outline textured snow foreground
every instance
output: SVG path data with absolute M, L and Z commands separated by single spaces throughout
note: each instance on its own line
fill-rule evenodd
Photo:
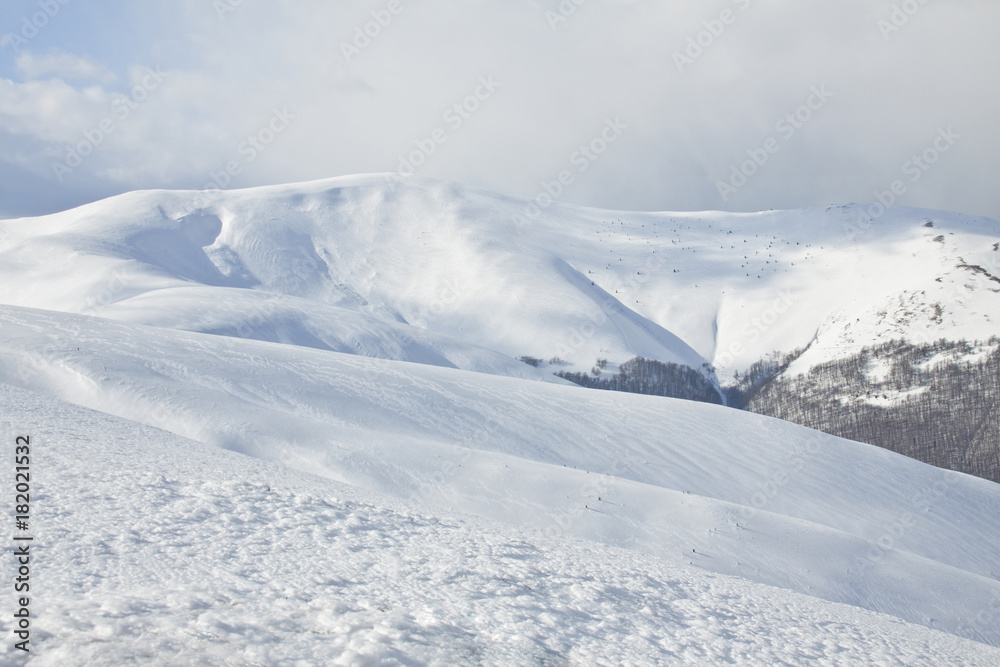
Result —
M 35 455 L 37 550 L 34 647 L 36 665 L 209 664 L 763 664 L 994 665 L 1000 663 L 1000 650 L 872 612 L 734 578 L 707 573 L 629 551 L 530 532 L 461 515 L 406 504 L 5 385 L 0 385 L 0 411 L 4 433 L 31 432 Z M 9 641 L 3 645 L 3 664 L 20 663 Z
M 170 330 L 57 312 L 0 306 L 0 378 L 86 407 L 388 495 L 461 511 L 554 535 L 565 535 L 657 556 L 678 565 L 690 565 L 869 609 L 994 645 L 1000 644 L 1000 629 L 993 621 L 1000 598 L 996 553 L 1000 553 L 1000 485 L 929 466 L 879 448 L 843 440 L 788 423 L 705 403 L 602 391 L 258 341 Z

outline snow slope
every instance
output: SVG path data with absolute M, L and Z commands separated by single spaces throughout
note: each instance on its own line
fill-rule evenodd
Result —
M 1000 632 L 995 625 L 969 625 L 969 618 L 1000 600 L 998 575 L 1000 487 L 990 482 L 934 468 L 878 448 L 835 438 L 784 422 L 708 404 L 598 391 L 292 346 L 119 323 L 97 318 L 0 306 L 0 379 L 110 414 L 397 497 L 447 507 L 557 535 L 567 535 L 651 554 L 680 565 L 688 564 L 898 616 L 906 620 L 1000 645 Z
M 928 466 L 895 454 L 756 415 L 704 404 L 580 389 L 552 376 L 553 369 L 586 370 L 603 357 L 609 368 L 635 355 L 699 367 L 710 361 L 723 377 L 773 351 L 809 347 L 794 365 L 801 370 L 888 337 L 984 339 L 994 332 L 1000 303 L 1000 224 L 950 213 L 892 209 L 876 220 L 860 218 L 861 206 L 748 214 L 619 213 L 555 205 L 526 221 L 525 201 L 428 180 L 392 188 L 378 175 L 230 192 L 136 192 L 41 218 L 0 221 L 0 382 L 99 411 L 113 428 L 138 429 L 127 458 L 141 468 L 146 442 L 181 442 L 136 426 L 140 424 L 324 477 L 341 493 L 370 494 L 382 536 L 402 529 L 384 496 L 419 505 L 424 516 L 476 515 L 458 520 L 467 535 L 519 534 L 560 565 L 591 549 L 622 566 L 590 570 L 625 582 L 635 567 L 664 567 L 688 577 L 739 576 L 747 590 L 773 585 L 820 606 L 843 603 L 925 627 L 1000 647 L 999 486 Z M 241 477 L 250 469 L 220 466 L 217 492 L 150 481 L 134 493 L 176 493 L 204 516 L 226 516 L 248 494 L 264 514 L 286 512 Z M 410 615 L 388 624 L 386 650 L 430 656 L 427 619 Z M 566 619 L 504 599 L 488 612 L 504 619 Z M 268 650 L 238 637 L 259 629 L 237 608 L 226 640 L 259 652 Z M 575 637 L 552 649 L 537 637 L 524 644 L 538 663 L 567 655 Z M 676 659 L 742 662 L 739 654 L 690 654 L 692 642 L 666 646 Z M 137 601 L 135 611 L 174 623 L 192 597 L 176 608 Z M 617 584 L 591 591 L 585 618 L 597 618 Z M 436 527 L 384 538 L 430 545 L 443 538 Z M 438 610 L 444 635 L 484 632 Z M 627 613 L 614 628 L 588 631 L 592 646 L 627 633 Z M 361 613 L 358 632 L 375 632 L 376 610 L 346 606 L 336 614 Z M 697 609 L 677 623 L 726 634 Z M 561 610 L 580 587 L 569 571 L 566 590 L 549 589 Z M 93 527 L 85 532 L 106 564 L 118 562 Z M 298 527 L 348 519 L 314 505 L 319 517 Z M 562 567 L 531 564 L 546 586 Z M 519 355 L 564 359 L 534 367 L 516 360 Z M 814 648 L 828 657 L 857 637 Z M 788 635 L 763 623 L 766 644 Z M 399 594 L 414 600 L 442 584 L 432 586 Z M 346 576 L 341 585 L 369 586 L 360 575 Z M 373 557 L 350 572 L 386 566 Z M 270 589 L 244 609 L 264 609 Z M 134 495 L 115 486 L 104 500 Z M 636 663 L 656 653 L 641 643 Z M 156 531 L 184 520 L 175 512 Z M 155 540 L 136 527 L 136 544 Z M 241 518 L 259 536 L 267 527 Z M 57 419 L 50 433 L 73 425 Z
M 92 314 L 130 322 L 269 340 L 380 357 L 522 376 L 530 372 L 510 363 L 511 356 L 559 357 L 586 372 L 599 357 L 617 363 L 637 355 L 689 365 L 715 364 L 724 379 L 775 350 L 786 352 L 813 344 L 799 362 L 803 369 L 889 337 L 986 339 L 997 330 L 1000 296 L 1000 222 L 943 212 L 893 208 L 873 220 L 862 206 L 757 213 L 623 213 L 553 204 L 532 221 L 524 216 L 528 201 L 419 178 L 400 185 L 375 175 L 216 193 L 149 191 L 131 193 L 51 216 L 0 222 L 0 303 Z
M 228 452 L 36 394 L 0 384 L 0 423 L 5 434 L 30 434 L 34 451 L 36 568 L 33 572 L 33 665 L 330 665 L 729 664 L 752 665 L 797 664 L 987 666 L 1000 662 L 999 649 L 878 614 L 601 545 L 555 538 L 450 512 L 415 506 Z M 8 641 L 0 645 L 0 664 L 24 664 Z M 0 628 L 8 636 L 11 622 L 3 615 Z

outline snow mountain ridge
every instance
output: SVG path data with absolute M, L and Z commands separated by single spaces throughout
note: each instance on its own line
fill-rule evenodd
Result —
M 153 191 L 131 193 L 55 215 L 1 223 L 5 272 L 0 302 L 87 314 L 128 322 L 275 341 L 373 356 L 518 376 L 540 376 L 511 362 L 515 357 L 559 358 L 567 369 L 589 371 L 600 357 L 616 364 L 636 356 L 700 368 L 713 365 L 722 381 L 769 354 L 809 348 L 797 364 L 803 369 L 892 336 L 914 340 L 985 339 L 996 332 L 1000 300 L 1000 223 L 989 219 L 914 209 L 890 209 L 873 221 L 861 206 L 756 213 L 623 213 L 555 204 L 527 225 L 523 213 L 527 201 L 440 182 L 420 179 L 402 186 L 375 175 L 216 193 Z M 192 212 L 192 199 L 208 203 Z

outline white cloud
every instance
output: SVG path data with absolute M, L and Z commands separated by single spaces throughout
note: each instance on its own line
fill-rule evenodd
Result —
M 418 172 L 530 197 L 570 165 L 572 153 L 595 136 L 606 117 L 621 116 L 630 129 L 564 191 L 563 201 L 624 209 L 760 209 L 872 200 L 874 192 L 888 186 L 915 151 L 923 150 L 939 127 L 953 126 L 963 139 L 911 188 L 901 203 L 1000 216 L 1000 195 L 987 176 L 1000 172 L 1000 89 L 983 73 L 1000 71 L 1000 55 L 992 31 L 1000 22 L 1000 3 L 956 0 L 926 4 L 885 40 L 877 22 L 891 15 L 893 3 L 864 1 L 785 3 L 724 0 L 711 6 L 667 0 L 613 0 L 583 3 L 553 30 L 545 12 L 561 5 L 550 0 L 399 1 L 402 9 L 386 22 L 387 0 L 352 3 L 236 3 L 221 22 L 209 2 L 190 0 L 180 3 L 152 2 L 116 16 L 115 34 L 81 33 L 94 44 L 114 38 L 152 11 L 160 31 L 115 54 L 114 71 L 131 71 L 124 83 L 105 78 L 32 80 L 0 85 L 0 130 L 36 139 L 36 172 L 50 172 L 49 159 L 110 113 L 115 97 L 128 96 L 148 65 L 170 74 L 71 177 L 120 188 L 199 186 L 238 154 L 238 145 L 267 122 L 275 107 L 289 109 L 297 119 L 232 184 L 245 186 L 397 169 L 399 158 L 440 126 L 448 136 Z M 774 132 L 775 121 L 804 103 L 811 86 L 824 84 L 836 94 L 728 201 L 721 200 L 716 183 Z M 456 129 L 449 127 L 442 114 L 475 90 L 479 76 L 492 74 L 503 85 Z M 707 43 L 692 64 L 679 73 L 673 55 L 687 48 L 690 38 Z M 368 41 L 348 62 L 341 44 L 354 42 L 360 30 L 369 32 Z M 705 38 L 724 7 L 737 17 L 719 34 Z M 21 72 L 55 73 L 57 66 L 37 64 L 34 56 Z M 101 72 L 101 64 L 63 66 L 62 71 Z M 76 52 L 98 53 L 75 44 Z
M 34 54 L 29 51 L 22 51 L 15 60 L 15 64 L 19 72 L 27 79 L 37 79 L 47 76 L 52 76 L 75 81 L 94 81 L 106 84 L 115 81 L 116 77 L 107 67 L 93 60 L 68 53 L 56 51 L 41 55 Z

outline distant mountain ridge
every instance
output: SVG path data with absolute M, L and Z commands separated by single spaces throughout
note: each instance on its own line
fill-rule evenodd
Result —
M 637 356 L 697 368 L 712 366 L 716 387 L 768 355 L 809 347 L 790 371 L 800 372 L 885 340 L 986 340 L 998 330 L 1000 309 L 1000 222 L 958 214 L 899 208 L 872 220 L 859 205 L 747 214 L 616 212 L 554 204 L 528 225 L 523 224 L 524 200 L 419 178 L 391 187 L 381 174 L 281 186 L 217 192 L 149 191 L 130 193 L 54 215 L 0 222 L 0 303 L 91 314 L 131 322 L 264 339 L 380 357 L 522 376 L 529 373 L 514 357 L 561 358 L 567 372 L 588 372 L 599 358 L 618 365 Z
M 147 191 L 130 193 L 50 216 L 0 222 L 0 303 L 95 315 L 125 322 L 254 339 L 509 376 L 710 401 L 726 400 L 769 360 L 788 358 L 771 384 L 848 360 L 889 339 L 922 346 L 935 341 L 986 341 L 1000 329 L 1000 222 L 946 212 L 891 207 L 873 218 L 870 207 L 852 205 L 750 214 L 618 212 L 556 204 L 523 216 L 532 202 L 438 181 L 369 175 L 233 191 Z M 958 465 L 955 452 L 922 460 L 951 461 L 962 471 L 992 470 L 991 453 L 1000 449 L 985 429 L 976 448 L 985 464 Z M 626 364 L 662 364 L 655 382 L 621 374 Z M 800 423 L 859 438 L 857 429 L 832 427 L 837 418 L 801 418 Z M 759 396 L 750 409 L 795 420 L 794 414 Z M 922 449 L 871 435 L 867 440 L 905 453 Z M 517 362 L 523 358 L 559 360 L 539 367 Z

